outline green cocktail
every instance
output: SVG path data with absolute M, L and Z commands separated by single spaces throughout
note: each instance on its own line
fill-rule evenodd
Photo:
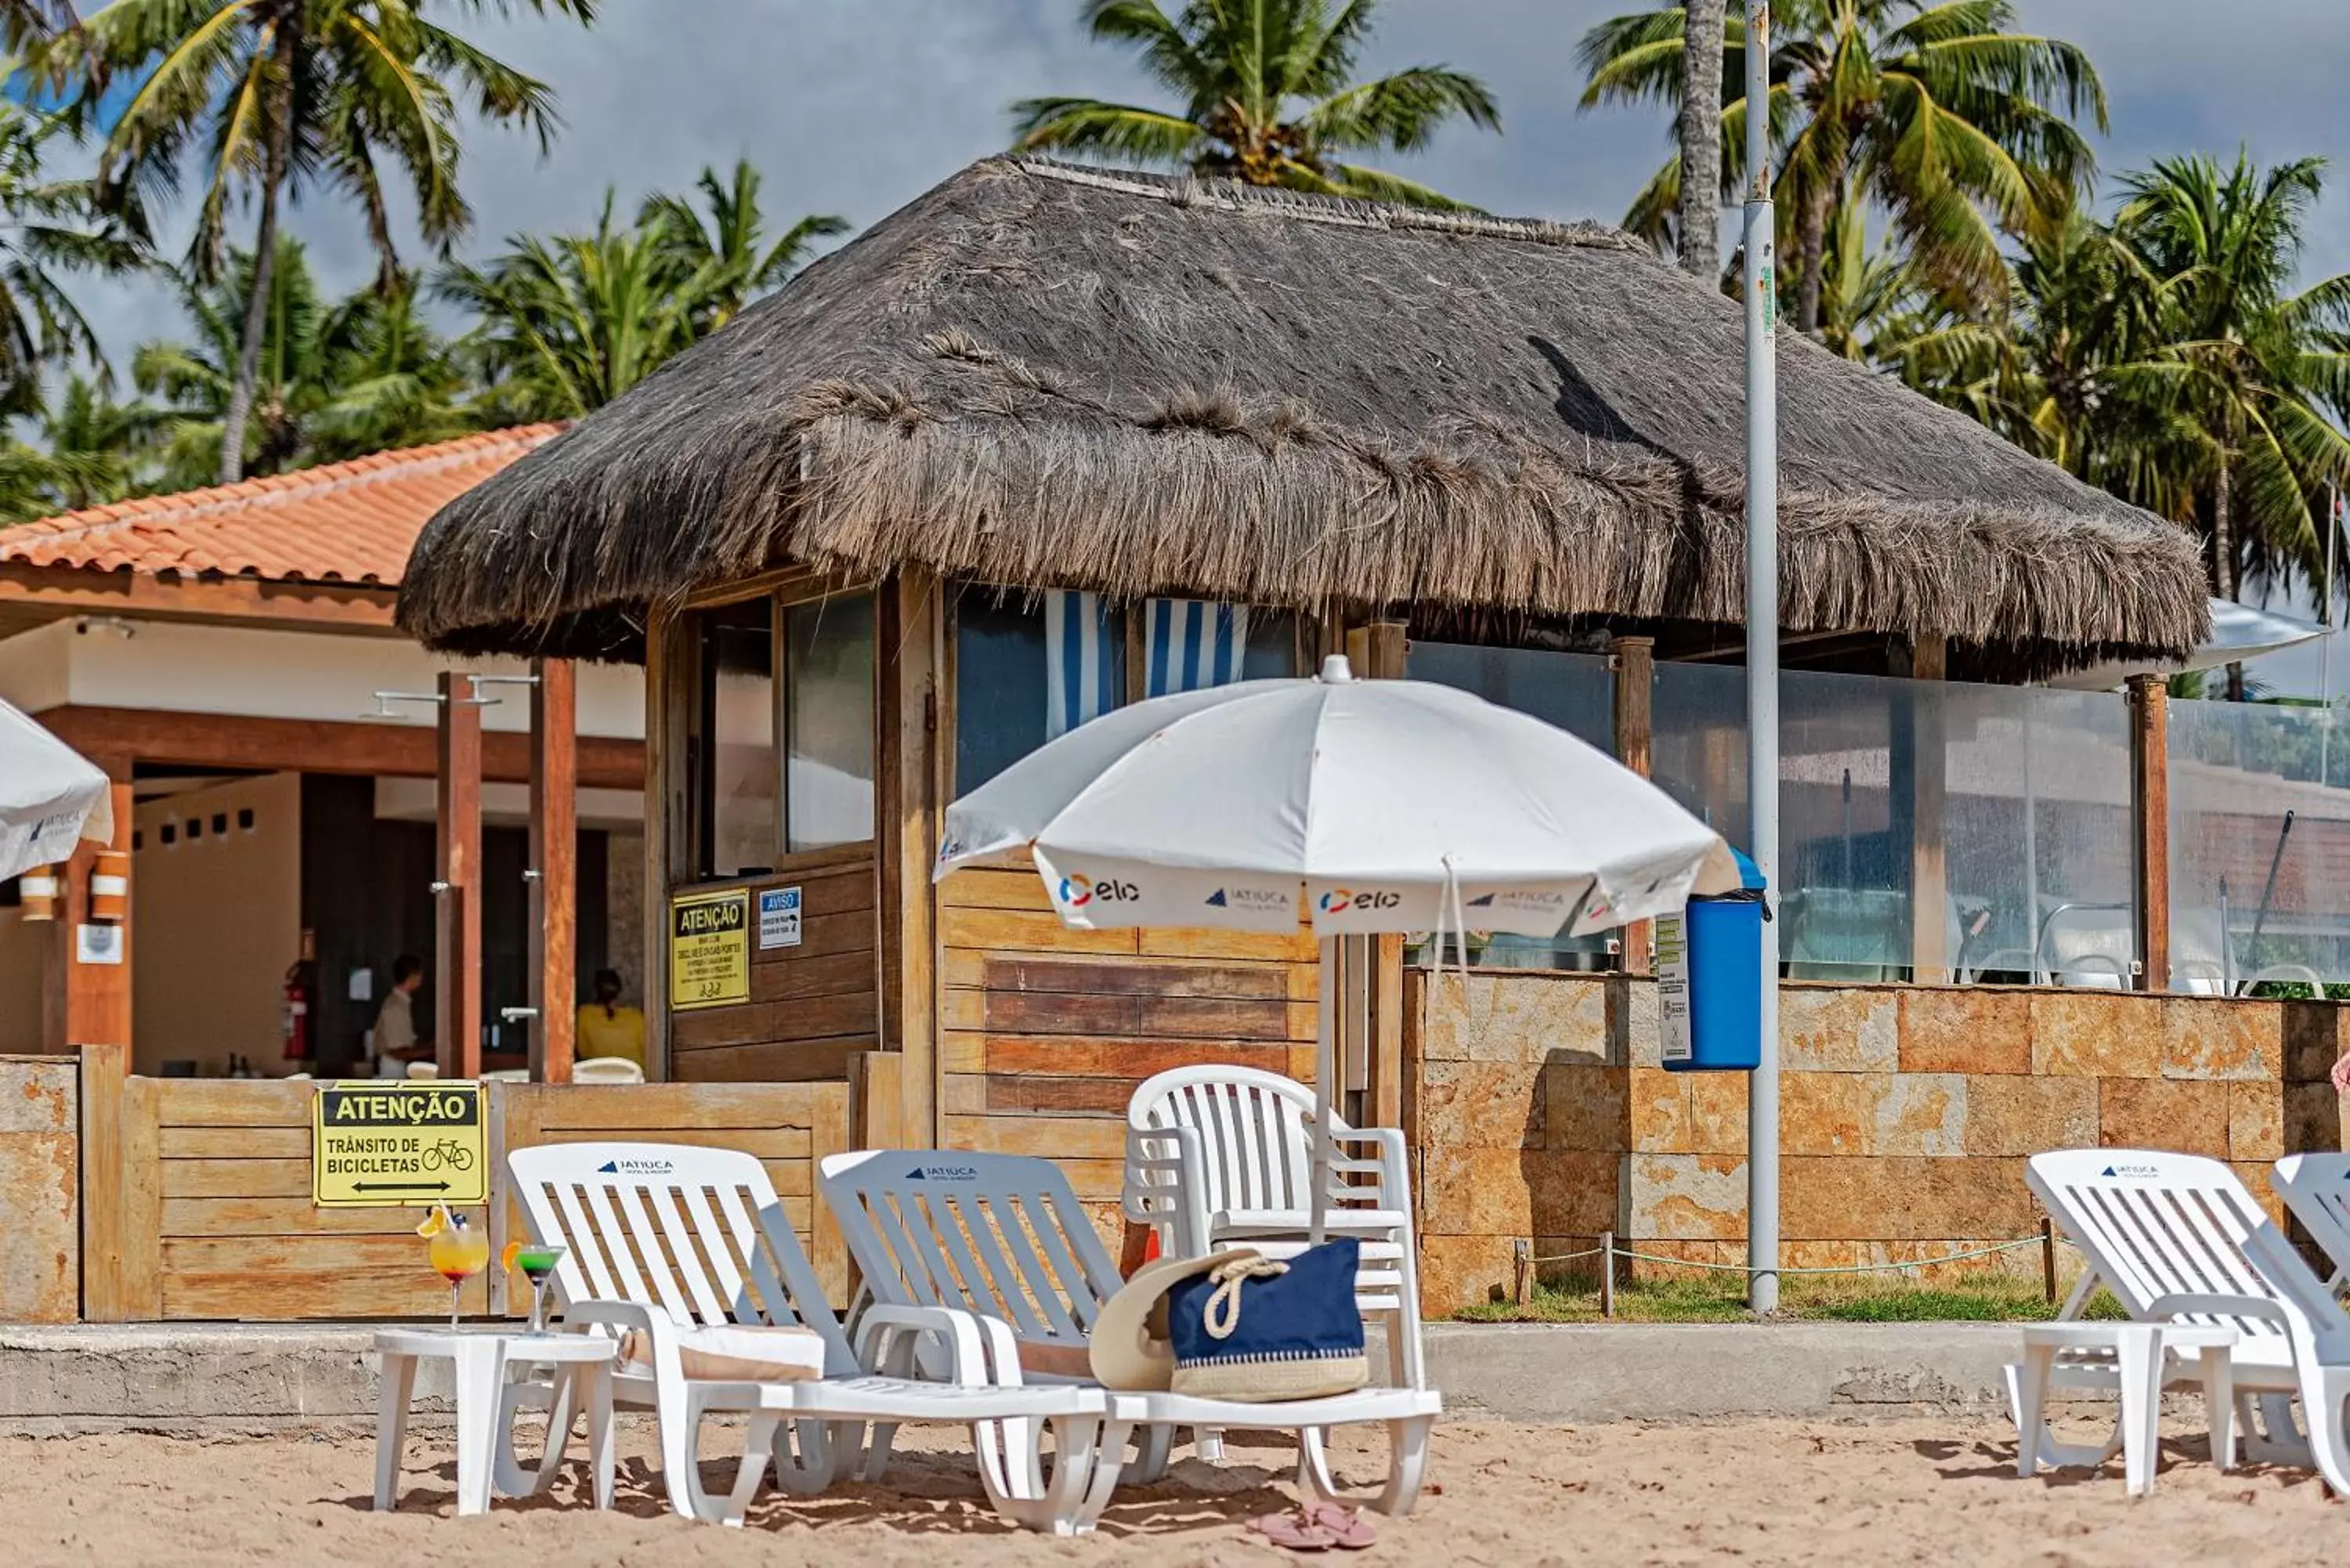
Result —
M 546 1333 L 545 1305 L 546 1287 L 567 1251 L 563 1245 L 525 1242 L 515 1245 L 511 1266 L 519 1270 L 530 1283 L 534 1293 L 533 1307 L 528 1332 L 534 1335 Z

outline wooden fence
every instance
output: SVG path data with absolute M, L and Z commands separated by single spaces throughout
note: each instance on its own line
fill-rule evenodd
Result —
M 311 1083 L 153 1079 L 125 1075 L 120 1050 L 90 1046 L 83 1052 L 84 1319 L 105 1322 L 224 1319 L 292 1321 L 429 1316 L 448 1311 L 450 1290 L 427 1266 L 414 1209 L 318 1209 L 311 1203 Z M 609 1140 L 682 1143 L 747 1149 L 760 1157 L 828 1290 L 845 1293 L 848 1271 L 837 1230 L 813 1201 L 815 1162 L 850 1143 L 847 1084 L 560 1085 L 494 1083 L 484 1085 L 492 1180 L 489 1220 L 494 1248 L 520 1231 L 503 1163 L 507 1150 L 544 1143 Z M 475 1314 L 525 1310 L 528 1297 L 494 1269 L 465 1287 L 465 1311 Z

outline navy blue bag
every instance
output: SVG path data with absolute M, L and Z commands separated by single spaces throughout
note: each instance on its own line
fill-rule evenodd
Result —
M 1358 1389 L 1367 1382 L 1364 1326 L 1355 1294 L 1360 1244 L 1346 1238 L 1306 1250 L 1284 1262 L 1251 1254 L 1176 1283 L 1166 1294 L 1170 1339 L 1175 1362 L 1170 1388 L 1178 1394 L 1243 1402 L 1273 1402 L 1326 1397 Z

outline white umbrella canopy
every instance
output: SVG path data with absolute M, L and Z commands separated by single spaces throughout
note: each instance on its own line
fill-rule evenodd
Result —
M 1244 682 L 1148 701 L 1106 714 L 1043 747 L 949 808 L 936 874 L 1031 853 L 1056 909 L 1071 926 L 1212 926 L 1291 931 L 1305 913 L 1321 937 L 1470 928 L 1538 936 L 1586 934 L 1679 909 L 1690 894 L 1734 890 L 1740 875 L 1721 837 L 1653 785 L 1570 733 L 1453 688 L 1404 680 L 1355 681 L 1339 658 L 1318 679 Z
M 68 859 L 80 837 L 109 842 L 114 829 L 109 777 L 24 713 L 0 701 L 0 879 L 16 877 L 28 869 Z
M 1303 915 L 1325 941 L 1323 1019 L 1332 1018 L 1330 944 L 1340 937 L 1395 932 L 1492 930 L 1538 936 L 1581 935 L 1679 910 L 1692 894 L 1735 890 L 1741 875 L 1721 836 L 1647 781 L 1570 733 L 1453 688 L 1405 680 L 1355 681 L 1344 658 L 1331 658 L 1317 679 L 1243 682 L 1147 701 L 1106 714 L 1053 741 L 948 808 L 935 877 L 967 866 L 1008 863 L 1027 851 L 1064 922 L 1075 927 L 1211 926 L 1294 932 Z M 1329 1126 L 1335 1055 L 1326 1036 L 1317 1055 L 1317 1129 Z M 1317 1130 L 1312 1235 L 1321 1239 L 1330 1147 Z

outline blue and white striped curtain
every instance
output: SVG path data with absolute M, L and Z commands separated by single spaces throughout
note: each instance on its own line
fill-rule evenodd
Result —
M 1241 680 L 1247 640 L 1248 610 L 1245 607 L 1191 599 L 1154 598 L 1145 601 L 1147 640 L 1146 695 L 1153 697 L 1214 687 Z
M 1055 590 L 1045 594 L 1047 673 L 1047 740 L 1056 737 L 1123 703 L 1123 637 L 1113 626 L 1102 596 Z
M 1046 592 L 1047 739 L 1055 738 L 1123 703 L 1124 645 L 1121 626 L 1098 595 L 1065 591 Z M 1140 607 L 1145 633 L 1146 694 L 1153 697 L 1228 684 L 1243 678 L 1249 614 L 1245 607 L 1191 599 L 1149 598 Z

